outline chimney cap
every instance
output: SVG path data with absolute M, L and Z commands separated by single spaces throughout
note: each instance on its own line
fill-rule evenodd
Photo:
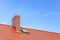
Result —
M 12 19 L 12 20 L 16 17 L 20 17 L 19 13 L 18 15 L 17 13 Z

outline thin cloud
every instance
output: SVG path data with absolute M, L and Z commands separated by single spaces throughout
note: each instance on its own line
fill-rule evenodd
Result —
M 9 24 L 6 22 L 0 22 L 0 24 Z
M 25 28 L 29 28 L 31 27 L 24 26 L 20 26 Z

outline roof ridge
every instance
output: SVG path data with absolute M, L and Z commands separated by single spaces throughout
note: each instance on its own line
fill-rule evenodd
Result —
M 29 28 L 25 27 L 27 28 L 21 26 L 22 29 L 26 29 L 29 30 L 27 29 L 31 30 L 40 31 L 49 33 L 60 34 L 60 33 L 54 32 L 47 31 L 41 30 L 40 30 Z M 0 25 L 7 26 L 12 26 L 10 25 L 4 24 L 0 24 Z
M 21 27 L 22 28 L 31 30 L 40 31 L 49 33 L 60 34 L 60 33 L 48 31 L 41 30 L 29 28 Z
M 12 26 L 10 25 L 4 24 L 0 24 L 0 25 L 7 26 Z

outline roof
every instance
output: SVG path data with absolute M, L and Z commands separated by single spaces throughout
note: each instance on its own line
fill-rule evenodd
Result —
M 0 40 L 60 40 L 60 33 L 56 33 L 44 31 L 32 29 L 26 28 L 24 28 L 20 27 L 23 29 L 29 30 L 27 31 L 31 34 L 20 33 L 16 33 L 13 27 L 8 25 L 0 24 Z

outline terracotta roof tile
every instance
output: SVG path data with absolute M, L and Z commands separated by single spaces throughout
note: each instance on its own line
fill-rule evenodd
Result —
M 18 33 L 17 34 L 12 26 L 0 24 L 0 40 L 60 40 L 60 33 L 55 33 L 43 31 L 39 30 L 35 30 L 26 28 L 21 28 L 24 29 L 28 30 L 30 34 Z

